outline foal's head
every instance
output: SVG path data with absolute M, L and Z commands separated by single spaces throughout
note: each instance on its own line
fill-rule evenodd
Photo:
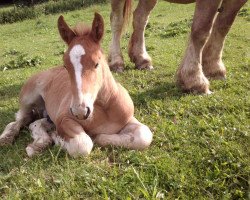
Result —
M 60 34 L 62 38 L 68 45 L 68 49 L 64 55 L 64 65 L 68 71 L 71 83 L 72 98 L 70 108 L 72 115 L 79 119 L 86 119 L 90 116 L 93 111 L 93 106 L 98 93 L 102 85 L 103 79 L 102 75 L 103 69 L 102 62 L 103 64 L 104 57 L 100 48 L 100 42 L 103 36 L 104 30 L 104 24 L 102 16 L 96 13 L 92 24 L 92 28 L 86 28 L 85 26 L 79 25 L 74 29 L 72 29 L 67 25 L 62 16 L 59 17 L 58 22 L 58 27 Z

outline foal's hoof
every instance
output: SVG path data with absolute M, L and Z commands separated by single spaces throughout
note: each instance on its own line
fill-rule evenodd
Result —
M 29 158 L 30 157 L 31 157 L 35 155 L 36 153 L 32 147 L 28 146 L 26 148 L 26 152 Z
M 4 137 L 0 138 L 0 146 L 3 146 L 12 145 L 14 138 L 13 138 Z
M 15 138 L 15 137 L 18 133 L 18 131 L 15 126 L 16 124 L 16 122 L 12 122 L 10 123 L 6 126 L 4 131 L 3 132 L 0 136 L 0 146 L 11 145 L 13 142 Z

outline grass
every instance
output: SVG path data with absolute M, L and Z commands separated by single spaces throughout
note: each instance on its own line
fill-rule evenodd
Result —
M 136 107 L 135 114 L 138 119 L 149 126 L 154 133 L 154 140 L 150 148 L 142 152 L 123 149 L 115 147 L 102 148 L 95 146 L 90 156 L 86 158 L 71 158 L 57 147 L 52 147 L 37 157 L 29 159 L 25 152 L 25 147 L 31 140 L 28 130 L 24 129 L 13 145 L 0 148 L 0 198 L 5 199 L 155 199 L 249 199 L 249 146 L 250 104 L 249 63 L 250 59 L 249 48 L 249 37 L 250 29 L 248 17 L 249 3 L 245 7 L 245 11 L 237 18 L 233 27 L 227 38 L 223 57 L 227 70 L 227 81 L 211 81 L 211 90 L 215 92 L 209 96 L 199 96 L 181 93 L 175 85 L 174 80 L 174 74 L 184 52 L 188 37 L 187 28 L 194 9 L 194 5 L 177 5 L 160 1 L 150 16 L 150 23 L 147 28 L 146 33 L 147 49 L 153 59 L 155 71 L 136 71 L 125 53 L 126 69 L 123 74 L 114 74 L 117 80 L 123 84 L 128 90 Z M 9 69 L 0 72 L 0 133 L 8 123 L 14 120 L 14 114 L 18 108 L 18 95 L 21 87 L 27 78 L 36 72 L 41 71 L 62 63 L 62 56 L 65 46 L 59 37 L 56 25 L 58 15 L 50 15 L 31 20 L 0 26 L 0 66 L 4 66 L 13 60 L 17 60 L 21 53 L 32 58 L 40 58 L 40 64 L 32 67 Z M 104 16 L 106 27 L 106 34 L 102 45 L 107 55 L 111 35 L 109 19 L 110 4 L 92 6 L 86 9 L 70 12 L 64 14 L 66 21 L 73 25 L 80 20 L 91 23 L 94 11 L 98 11 Z M 122 46 L 124 53 L 127 51 L 128 33 L 122 39 Z
M 25 6 L 24 5 L 20 6 L 16 4 L 13 5 L 12 8 L 8 7 L 4 7 L 4 8 L 0 10 L 0 24 L 13 23 L 17 22 L 18 21 L 22 21 L 28 19 L 33 19 L 45 14 L 46 15 L 71 11 L 83 8 L 85 8 L 90 5 L 100 3 L 106 3 L 106 1 L 104 0 L 84 0 L 86 1 L 80 0 L 73 0 L 69 2 L 64 0 L 59 0 L 61 1 L 50 1 L 29 7 Z

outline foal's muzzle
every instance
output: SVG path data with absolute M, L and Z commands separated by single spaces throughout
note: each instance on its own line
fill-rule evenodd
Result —
M 80 120 L 84 119 L 85 120 L 90 116 L 91 110 L 89 107 L 75 109 L 71 107 L 70 106 L 70 111 L 72 115 L 76 117 L 76 118 Z

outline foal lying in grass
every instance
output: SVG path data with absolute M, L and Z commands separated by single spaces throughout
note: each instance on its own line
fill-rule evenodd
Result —
M 73 30 L 67 25 L 62 16 L 58 20 L 58 27 L 61 37 L 67 43 L 68 49 L 63 56 L 64 65 L 41 72 L 31 77 L 22 88 L 20 95 L 20 108 L 16 115 L 16 121 L 9 123 L 0 137 L 0 145 L 12 143 L 15 137 L 19 134 L 20 128 L 29 124 L 33 121 L 33 110 L 39 110 L 46 111 L 55 125 L 57 130 L 56 134 L 52 137 L 55 143 L 61 145 L 71 156 L 83 155 L 87 155 L 91 152 L 93 145 L 93 139 L 99 145 L 104 146 L 109 144 L 113 145 L 126 147 L 130 149 L 143 149 L 149 146 L 152 140 L 152 133 L 146 125 L 140 123 L 134 116 L 134 105 L 127 91 L 118 83 L 114 79 L 100 47 L 100 42 L 103 36 L 104 30 L 104 24 L 103 19 L 100 15 L 96 13 L 91 28 L 80 25 L 76 26 Z

